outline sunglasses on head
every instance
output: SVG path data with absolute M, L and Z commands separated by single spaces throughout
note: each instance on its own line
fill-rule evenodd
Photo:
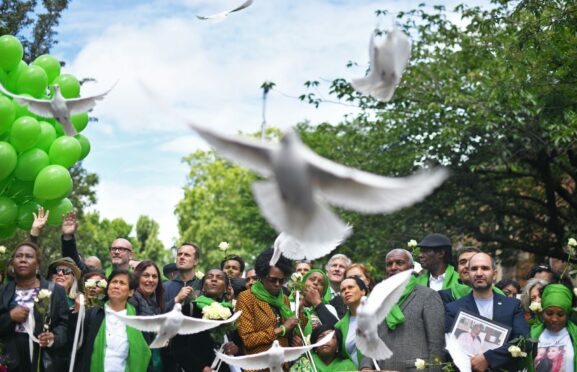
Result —
M 54 273 L 57 274 L 61 273 L 64 275 L 69 275 L 73 274 L 73 272 L 71 268 L 67 267 L 57 267 L 56 269 L 55 267 Z

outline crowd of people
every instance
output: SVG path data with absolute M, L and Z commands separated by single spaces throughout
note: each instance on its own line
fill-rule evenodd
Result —
M 41 272 L 39 238 L 48 217 L 39 209 L 30 234 L 31 239 L 14 247 L 6 278 L 0 288 L 0 333 L 5 363 L 10 371 L 166 371 L 241 371 L 237 367 L 217 362 L 215 349 L 234 357 L 267 351 L 276 340 L 283 347 L 312 344 L 333 332 L 332 340 L 282 367 L 286 371 L 407 371 L 419 369 L 440 371 L 452 358 L 445 348 L 446 334 L 453 335 L 468 355 L 472 371 L 575 371 L 576 326 L 572 315 L 575 299 L 572 283 L 565 275 L 563 261 L 554 266 L 538 265 L 530 272 L 524 287 L 509 278 L 496 283 L 497 269 L 493 256 L 470 247 L 458 250 L 454 258 L 451 239 L 441 234 L 428 234 L 418 244 L 420 265 L 414 262 L 411 252 L 400 248 L 389 251 L 382 269 L 387 278 L 407 270 L 414 271 L 401 297 L 378 326 L 378 333 L 393 353 L 392 359 L 378 360 L 363 355 L 356 345 L 357 315 L 363 296 L 369 296 L 376 284 L 364 263 L 354 263 L 344 254 L 334 254 L 320 270 L 308 261 L 292 262 L 283 256 L 271 267 L 272 248 L 261 252 L 250 269 L 241 256 L 227 255 L 218 267 L 210 268 L 203 276 L 196 270 L 201 260 L 201 247 L 188 241 L 178 247 L 175 262 L 161 268 L 150 260 L 135 261 L 131 241 L 120 238 L 113 241 L 109 249 L 110 267 L 103 267 L 99 257 L 82 257 L 75 239 L 78 224 L 74 213 L 67 214 L 62 221 L 62 257 L 50 263 L 45 277 Z M 171 311 L 179 303 L 185 316 L 201 318 L 214 313 L 214 308 L 225 310 L 222 319 L 242 310 L 234 326 L 222 327 L 189 335 L 176 335 L 166 346 L 154 347 L 155 333 L 140 331 L 125 325 L 116 314 L 153 316 Z M 298 287 L 300 296 L 288 285 L 289 278 Z

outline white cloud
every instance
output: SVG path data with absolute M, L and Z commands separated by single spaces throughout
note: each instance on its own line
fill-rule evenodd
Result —
M 207 150 L 211 148 L 208 145 L 196 135 L 185 135 L 187 136 L 182 136 L 169 141 L 165 142 L 158 146 L 158 150 L 166 152 L 173 152 L 179 154 L 186 154 L 190 153 L 196 149 L 203 150 Z

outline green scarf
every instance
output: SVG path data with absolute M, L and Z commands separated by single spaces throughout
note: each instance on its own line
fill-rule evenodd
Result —
M 349 309 L 347 311 L 341 320 L 340 320 L 335 324 L 335 328 L 340 329 L 342 334 L 342 342 L 341 349 L 346 356 L 352 361 L 352 356 L 348 352 L 346 348 L 346 341 L 349 328 L 350 318 L 351 314 Z M 363 356 L 360 350 L 357 347 L 357 355 L 358 365 L 360 366 Z
M 210 305 L 214 302 L 217 301 L 213 299 L 204 295 L 202 295 L 198 297 L 193 301 L 196 306 L 201 310 L 205 307 Z M 223 302 L 218 302 L 223 306 L 229 308 L 231 311 L 235 309 L 232 303 L 227 301 L 221 301 Z
M 577 355 L 577 326 L 570 320 L 568 320 L 566 326 L 572 342 L 574 351 L 574 355 Z M 538 340 L 541 334 L 545 329 L 545 323 L 538 322 L 531 327 L 530 332 L 530 338 Z M 532 347 L 525 359 L 524 357 L 522 368 L 526 368 L 528 372 L 535 372 L 534 363 L 533 349 Z M 575 356 L 573 361 L 574 367 L 574 371 L 577 371 L 577 359 Z
M 401 297 L 397 303 L 392 308 L 388 314 L 385 319 L 387 325 L 390 330 L 395 330 L 397 326 L 405 322 L 405 317 L 400 307 L 404 303 L 407 298 L 412 292 L 417 284 L 417 280 L 413 275 L 409 280 L 409 281 Z
M 314 312 L 314 308 L 312 307 L 307 307 L 303 308 L 303 313 L 305 316 L 307 320 L 307 322 L 303 330 L 304 336 L 307 336 L 311 334 L 313 329 L 312 328 L 312 315 Z
M 444 275 L 445 275 L 442 287 L 442 289 L 450 288 L 455 301 L 466 295 L 470 293 L 471 289 L 470 287 L 459 282 L 459 275 L 452 265 L 448 265 L 445 271 Z M 430 273 L 427 271 L 417 277 L 417 284 L 428 287 Z
M 147 370 L 151 356 L 151 352 L 141 332 L 131 327 L 126 326 L 127 337 L 129 346 L 129 350 L 125 368 L 125 372 L 139 372 Z M 97 334 L 94 344 L 91 359 L 90 372 L 103 372 L 106 347 L 106 318 L 104 318 Z M 127 315 L 136 315 L 136 309 L 129 303 L 126 304 Z
M 257 281 L 251 288 L 251 292 L 260 300 L 265 302 L 272 306 L 277 308 L 280 312 L 282 319 L 285 320 L 295 315 L 294 314 L 289 305 L 285 304 L 284 299 L 284 295 L 282 289 L 277 296 L 273 296 L 268 290 L 267 291 L 261 281 Z
M 332 372 L 353 371 L 358 369 L 353 362 L 349 358 L 343 359 L 337 357 L 328 365 L 324 364 L 320 357 L 314 352 L 312 353 L 313 361 L 318 372 Z

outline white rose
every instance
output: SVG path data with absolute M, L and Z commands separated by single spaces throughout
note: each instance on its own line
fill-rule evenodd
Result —
M 95 288 L 97 285 L 96 280 L 92 279 L 87 279 L 85 283 L 85 288 Z
M 41 299 L 49 298 L 51 295 L 51 291 L 50 291 L 46 289 L 43 289 L 39 291 L 38 295 L 38 299 L 43 300 Z
M 107 281 L 103 279 L 102 279 L 98 281 L 98 286 L 103 289 L 107 287 Z
M 196 278 L 200 280 L 204 277 L 204 273 L 200 271 L 197 271 L 195 274 Z
M 219 313 L 220 318 L 223 319 L 227 319 L 231 317 L 232 315 L 232 313 L 230 309 L 226 307 L 222 306 L 220 306 Z
M 229 309 L 224 307 L 218 302 L 214 302 L 207 306 L 202 309 L 203 317 L 204 319 L 208 319 L 217 320 L 225 319 L 231 316 L 231 313 Z
M 416 369 L 424 369 L 426 368 L 426 364 L 425 360 L 421 359 L 416 359 L 415 364 Z
M 577 298 L 577 288 L 575 288 L 573 289 L 573 293 Z
M 296 272 L 291 275 L 291 279 L 293 282 L 297 282 L 302 280 L 303 276 L 300 273 Z
M 514 358 L 515 357 L 522 357 L 526 356 L 526 353 L 522 352 L 520 348 L 517 346 L 513 345 L 509 347 L 508 350 Z
M 537 302 L 532 302 L 529 307 L 529 309 L 533 312 L 542 312 L 542 310 L 541 303 Z
M 230 247 L 228 246 L 230 246 L 228 242 L 224 241 L 222 241 L 218 246 L 220 250 L 225 251 Z
M 571 247 L 577 247 L 577 240 L 573 238 L 571 238 L 569 239 L 567 244 Z
M 0 254 L 2 254 L 2 255 L 6 253 L 6 247 L 3 245 L 1 245 L 0 248 Z
M 412 248 L 416 247 L 418 243 L 417 242 L 416 240 L 412 239 L 407 243 L 408 247 Z

